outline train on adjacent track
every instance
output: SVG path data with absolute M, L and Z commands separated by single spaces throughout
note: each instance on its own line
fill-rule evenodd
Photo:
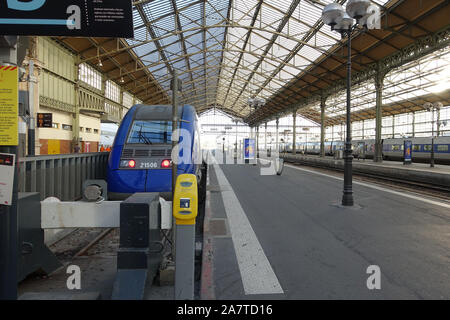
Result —
M 382 151 L 383 159 L 388 160 L 399 161 L 403 161 L 404 145 L 404 140 L 409 140 L 413 143 L 412 152 L 412 162 L 429 162 L 431 157 L 432 141 L 431 137 L 418 137 L 416 138 L 391 138 L 382 140 Z M 434 157 L 436 163 L 446 164 L 450 164 L 450 137 L 438 137 L 434 138 Z M 352 148 L 354 157 L 372 159 L 375 152 L 375 139 L 368 140 L 352 140 Z M 296 144 L 296 153 L 316 154 L 320 154 L 320 142 L 300 142 Z M 344 149 L 344 141 L 327 141 L 325 144 L 325 155 L 334 156 L 338 151 Z M 280 145 L 280 152 L 288 152 L 292 153 L 292 143 L 288 144 Z
M 167 200 L 171 200 L 172 181 L 172 106 L 166 105 L 134 105 L 125 115 L 118 129 L 108 161 L 107 171 L 108 195 L 110 199 L 119 200 L 125 199 L 136 192 L 158 192 Z M 200 182 L 201 176 L 202 156 L 200 142 L 200 134 L 198 118 L 194 106 L 185 105 L 178 108 L 178 114 L 180 134 L 180 144 L 184 145 L 179 150 L 179 159 L 184 159 L 177 164 L 177 174 L 195 174 Z

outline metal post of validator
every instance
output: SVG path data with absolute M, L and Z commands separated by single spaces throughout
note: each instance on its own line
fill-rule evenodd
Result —
M 192 174 L 180 174 L 177 178 L 173 200 L 173 215 L 175 219 L 175 235 L 176 239 L 175 262 L 175 300 L 194 300 L 194 277 L 195 255 L 195 222 L 198 210 L 198 193 L 196 176 Z

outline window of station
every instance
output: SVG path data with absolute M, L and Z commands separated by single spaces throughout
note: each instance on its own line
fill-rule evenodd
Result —
M 92 129 L 90 128 L 86 128 L 85 131 L 87 133 L 91 133 Z
M 94 129 L 94 134 L 98 134 L 99 132 L 99 130 L 98 129 Z
M 128 109 L 132 107 L 133 105 L 133 96 L 127 92 L 123 92 L 123 106 L 127 108 Z
M 105 97 L 109 99 L 118 103 L 120 103 L 120 87 L 112 81 L 108 80 L 109 81 L 106 81 L 105 93 Z
M 63 130 L 72 131 L 72 125 L 63 124 L 62 127 Z
M 100 73 L 90 66 L 86 64 L 80 64 L 79 69 L 79 80 L 80 80 L 93 87 L 99 90 L 103 89 L 102 88 L 102 78 L 101 73 Z
M 83 129 L 85 128 L 81 127 L 79 128 L 81 133 L 82 131 L 83 133 Z
M 54 122 L 52 124 L 52 128 L 59 129 L 59 124 Z

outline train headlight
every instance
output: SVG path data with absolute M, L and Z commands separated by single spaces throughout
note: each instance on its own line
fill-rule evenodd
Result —
M 171 165 L 171 161 L 167 159 L 163 160 L 161 163 L 161 167 L 164 168 L 169 168 Z
M 130 168 L 134 168 L 136 164 L 135 160 L 130 160 L 128 161 L 128 165 Z

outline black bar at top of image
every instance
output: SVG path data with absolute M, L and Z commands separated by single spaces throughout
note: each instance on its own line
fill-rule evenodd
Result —
M 109 37 L 130 38 L 134 38 L 132 8 L 132 1 L 130 0 L 51 0 L 33 0 L 29 1 L 17 0 L 0 0 L 0 35 L 72 36 L 75 37 Z

